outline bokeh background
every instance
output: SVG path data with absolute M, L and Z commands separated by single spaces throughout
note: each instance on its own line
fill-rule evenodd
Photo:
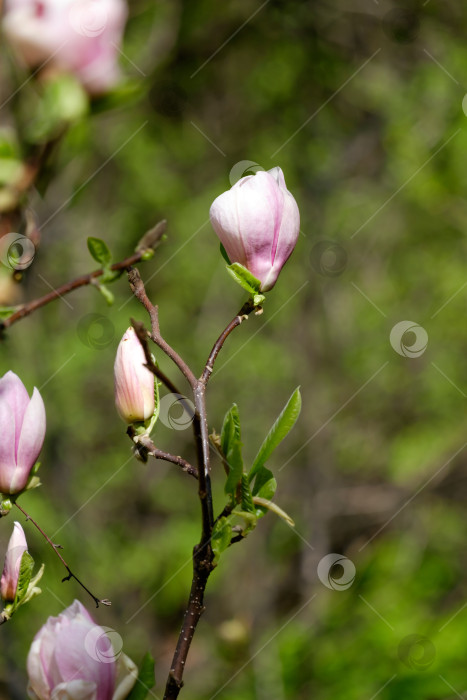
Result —
M 247 540 L 227 551 L 209 583 L 205 611 L 190 654 L 183 697 L 195 700 L 288 700 L 454 698 L 465 693 L 467 641 L 466 322 L 466 173 L 467 9 L 448 0 L 288 2 L 247 0 L 225 3 L 132 0 L 121 66 L 135 91 L 113 109 L 95 106 L 94 113 L 71 128 L 61 144 L 47 179 L 29 201 L 43 227 L 41 245 L 16 290 L 21 299 L 31 299 L 95 266 L 86 248 L 87 235 L 105 238 L 116 260 L 130 254 L 143 232 L 163 217 L 168 220 L 168 239 L 141 269 L 151 298 L 160 304 L 161 331 L 198 373 L 217 335 L 245 300 L 242 292 L 228 276 L 207 216 L 212 200 L 243 174 L 280 165 L 301 210 L 302 229 L 297 248 L 266 302 L 263 316 L 252 317 L 231 336 L 220 357 L 209 390 L 209 423 L 218 431 L 233 400 L 240 406 L 245 457 L 251 461 L 268 428 L 296 386 L 301 385 L 304 406 L 298 424 L 268 465 L 278 478 L 277 502 L 296 520 L 295 530 L 270 513 Z M 189 588 L 191 549 L 199 535 L 199 508 L 193 480 L 163 462 L 131 460 L 129 439 L 114 409 L 112 367 L 117 344 L 132 317 L 147 320 L 122 279 L 112 287 L 116 303 L 110 308 L 94 288 L 83 288 L 11 327 L 0 348 L 0 373 L 13 369 L 29 387 L 39 386 L 47 408 L 48 430 L 41 461 L 42 488 L 23 497 L 22 504 L 62 546 L 72 569 L 113 606 L 95 611 L 97 621 L 122 635 L 125 651 L 138 663 L 149 648 L 157 661 L 154 697 L 161 697 Z M 38 627 L 77 597 L 93 608 L 75 582 L 60 583 L 64 570 L 31 526 L 26 527 L 32 555 L 46 564 L 42 596 L 19 612 L 0 632 L 0 698 L 24 699 L 26 652 Z M 194 460 L 191 432 L 158 425 L 154 438 L 158 446 Z M 9 51 L 2 45 L 0 103 L 18 86 Z M 216 460 L 213 466 L 217 512 L 223 508 L 223 470 Z M 317 563 L 332 552 L 342 559 L 319 580 Z M 13 518 L 0 522 L 0 550 L 6 548 Z M 185 391 L 187 387 L 159 353 L 160 365 Z M 14 124 L 9 104 L 0 111 L 4 125 Z

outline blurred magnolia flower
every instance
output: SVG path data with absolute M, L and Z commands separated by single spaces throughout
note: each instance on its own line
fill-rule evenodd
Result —
M 249 270 L 261 283 L 261 291 L 268 291 L 273 287 L 282 268 L 294 249 L 299 235 L 300 221 L 298 206 L 293 196 L 287 189 L 281 168 L 276 167 L 267 172 L 263 171 L 242 178 L 230 189 L 215 199 L 210 209 L 211 223 L 226 251 L 231 263 L 239 263 Z
M 6 0 L 3 27 L 5 36 L 20 59 L 30 68 L 44 68 L 58 72 L 68 72 L 74 74 L 90 94 L 99 94 L 111 89 L 119 80 L 118 55 L 127 15 L 127 6 L 125 0 Z
M 22 491 L 26 486 L 32 469 L 39 455 L 44 441 L 46 426 L 46 417 L 44 403 L 39 392 L 35 387 L 31 399 L 19 377 L 9 370 L 0 380 L 0 493 L 13 495 Z
M 137 678 L 137 669 L 134 663 L 118 649 L 113 648 L 105 629 L 96 624 L 91 616 L 79 601 L 75 600 L 73 604 L 66 609 L 57 617 L 51 617 L 35 636 L 27 658 L 27 668 L 29 679 L 28 696 L 34 700 L 124 700 L 129 694 Z M 112 633 L 121 641 L 119 635 Z
M 133 327 L 129 327 L 123 336 L 119 344 L 114 365 L 115 393 L 115 399 L 116 407 L 121 417 L 129 424 L 148 420 L 153 414 L 155 409 L 154 374 L 145 366 L 146 362 L 145 354 Z
M 8 545 L 3 572 L 0 583 L 0 592 L 2 600 L 6 603 L 10 603 L 15 600 L 18 584 L 21 562 L 23 555 L 27 550 L 27 541 L 22 527 L 19 522 L 15 522 L 13 532 Z

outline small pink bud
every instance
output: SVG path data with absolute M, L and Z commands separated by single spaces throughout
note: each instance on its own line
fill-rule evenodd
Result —
M 35 636 L 28 655 L 27 666 L 29 679 L 28 696 L 37 700 L 66 699 L 79 698 L 83 700 L 122 700 L 127 697 L 136 679 L 137 670 L 133 662 L 121 652 L 121 637 L 114 631 L 103 628 L 96 624 L 82 604 L 75 600 L 73 604 L 66 609 L 57 617 L 51 617 Z
M 24 532 L 22 526 L 17 522 L 15 522 L 13 532 L 8 545 L 3 572 L 0 583 L 0 592 L 2 600 L 6 603 L 11 603 L 15 600 L 17 589 L 22 556 L 27 550 L 27 544 Z
M 127 6 L 125 0 L 40 0 L 6 0 L 3 24 L 4 34 L 18 56 L 27 67 L 34 68 L 44 65 L 45 69 L 73 73 L 91 94 L 98 94 L 106 91 L 113 87 L 119 78 L 118 61 L 119 50 L 127 15 Z
M 143 349 L 134 330 L 131 326 L 125 333 L 118 347 L 114 367 L 115 391 L 115 402 L 118 411 L 123 420 L 130 424 L 135 422 L 146 421 L 153 415 L 155 409 L 154 376 L 150 370 L 145 366 L 146 361 Z
M 25 387 L 17 375 L 9 371 L 0 380 L 0 493 L 13 495 L 20 492 L 25 488 L 32 468 L 38 457 L 42 447 L 45 435 L 46 425 L 45 407 L 39 391 L 35 388 L 30 399 Z
M 247 268 L 261 283 L 261 291 L 268 291 L 273 287 L 282 268 L 294 249 L 299 235 L 300 219 L 297 203 L 291 193 L 287 190 L 282 170 L 276 167 L 267 172 L 263 171 L 241 178 L 232 188 L 215 199 L 210 209 L 211 223 L 226 251 L 231 263 L 237 262 Z

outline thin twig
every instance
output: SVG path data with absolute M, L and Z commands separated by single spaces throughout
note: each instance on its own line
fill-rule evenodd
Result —
M 245 303 L 238 313 L 227 326 L 221 334 L 213 346 L 200 380 L 205 386 L 208 382 L 213 370 L 214 363 L 225 341 L 232 331 L 248 318 L 249 314 L 257 308 L 253 304 L 251 299 Z
M 63 578 L 62 582 L 69 580 L 72 578 L 76 580 L 79 585 L 90 595 L 96 604 L 96 607 L 99 607 L 99 603 L 106 605 L 111 605 L 111 602 L 107 599 L 101 599 L 95 596 L 82 582 L 72 571 L 58 550 L 59 545 L 54 544 L 34 519 L 16 502 L 14 504 L 23 514 L 36 528 L 41 534 L 52 548 L 68 572 L 68 576 Z
M 160 332 L 158 313 L 158 307 L 152 304 L 147 295 L 145 288 L 138 270 L 131 267 L 128 271 L 128 277 L 131 289 L 134 295 L 147 311 L 150 317 L 151 323 L 151 338 L 156 345 L 172 360 L 186 378 L 194 391 L 197 383 L 195 375 L 184 361 L 178 354 L 163 338 Z
M 24 304 L 10 316 L 0 322 L 0 331 L 6 329 L 23 318 L 29 315 L 38 309 L 59 298 L 79 288 L 94 283 L 95 279 L 105 274 L 102 268 L 81 276 L 69 282 L 64 284 L 45 295 L 37 299 L 31 301 Z M 111 271 L 123 271 L 128 269 L 133 265 L 141 261 L 147 254 L 148 250 L 154 248 L 162 237 L 165 230 L 165 222 L 160 222 L 152 231 L 147 233 L 153 233 L 151 246 L 138 248 L 136 252 L 130 256 L 110 266 Z
M 137 445 L 143 447 L 146 455 L 154 457 L 156 459 L 160 459 L 180 466 L 183 471 L 198 479 L 198 470 L 186 460 L 179 456 L 171 454 L 157 448 L 149 437 L 150 436 L 142 436 L 137 438 Z M 136 434 L 132 426 L 130 426 L 127 431 L 132 439 Z

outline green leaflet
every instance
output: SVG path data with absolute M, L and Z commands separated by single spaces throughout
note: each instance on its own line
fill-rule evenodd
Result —
M 98 238 L 92 237 L 88 237 L 87 242 L 88 248 L 93 258 L 105 268 L 109 266 L 112 258 L 110 251 L 106 243 L 102 240 Z
M 264 465 L 273 452 L 287 435 L 293 427 L 300 413 L 301 407 L 301 397 L 299 387 L 297 387 L 281 413 L 276 420 L 262 444 L 256 457 L 249 473 L 249 478 L 250 482 Z

